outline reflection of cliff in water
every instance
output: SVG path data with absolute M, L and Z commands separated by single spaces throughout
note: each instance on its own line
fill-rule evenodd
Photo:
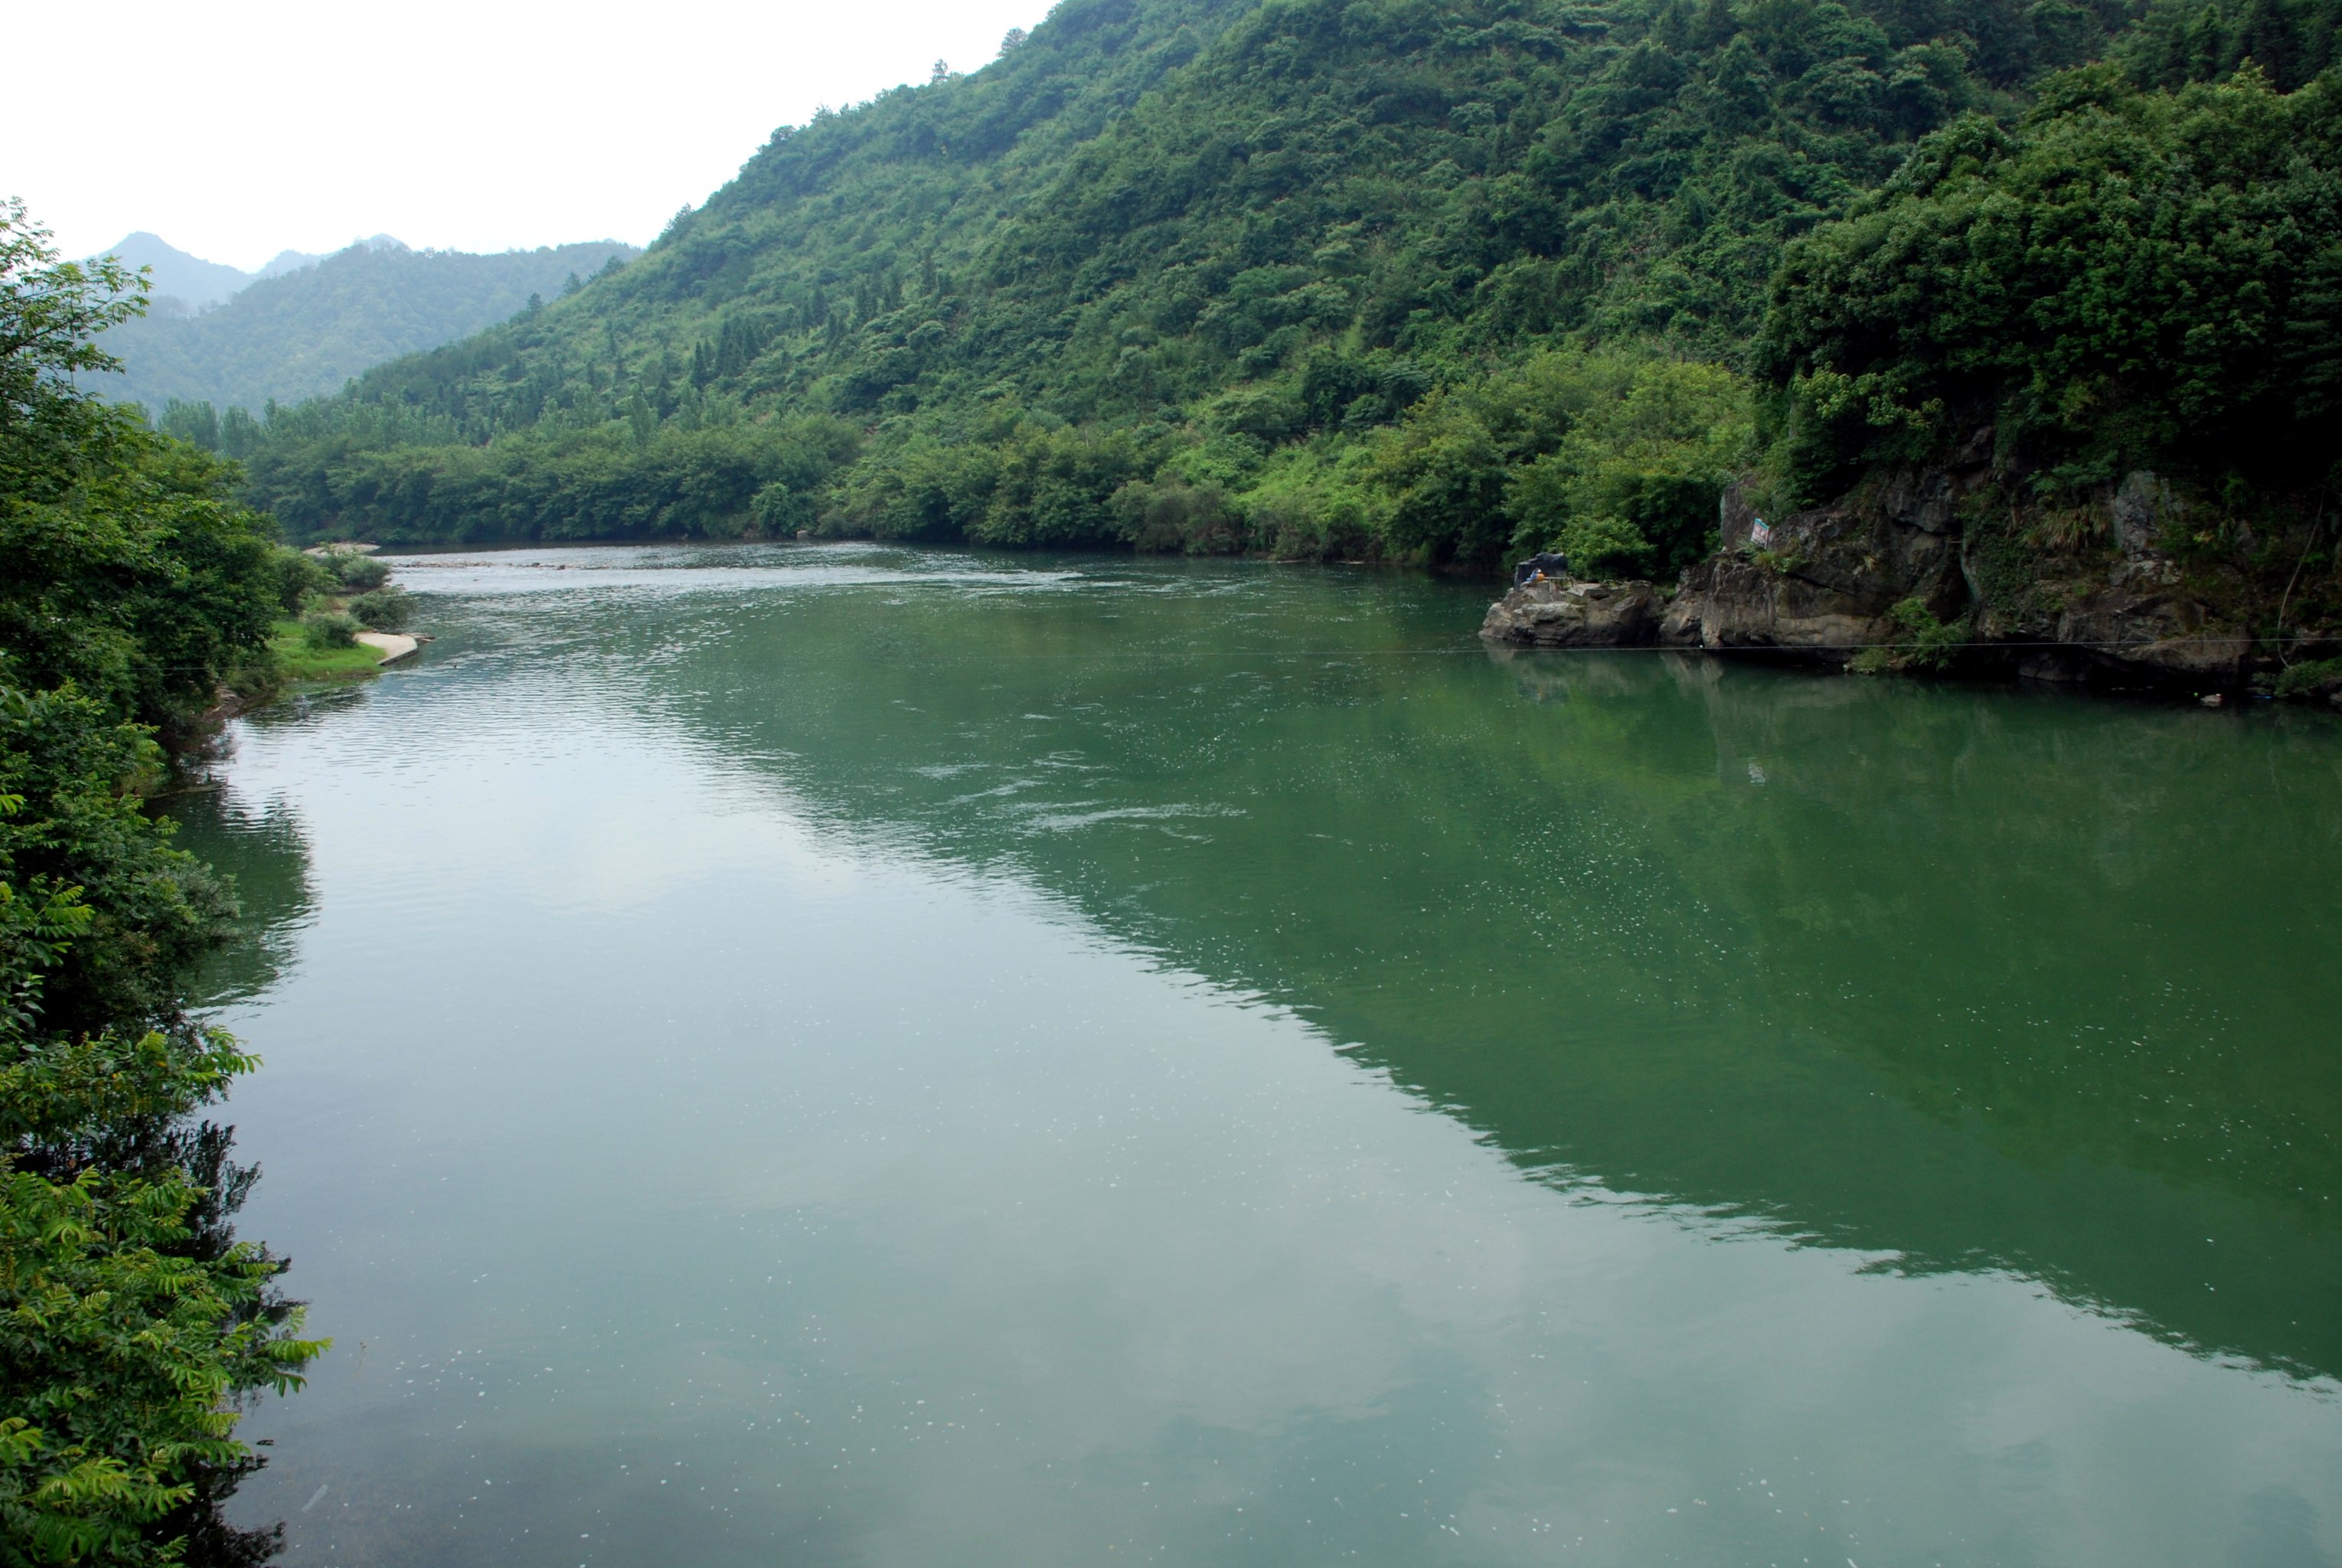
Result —
M 844 834 L 1030 878 L 1167 964 L 1291 1004 L 1528 1166 L 1879 1254 L 1884 1267 L 2017 1270 L 2177 1342 L 2304 1371 L 2342 1372 L 2341 1064 L 2331 1047 L 2342 824 L 2342 736 L 2324 720 L 2223 715 L 1807 676 L 1659 654 L 1486 656 L 1454 636 L 1471 602 L 1436 584 L 1384 583 L 1363 594 L 1334 575 L 1134 571 L 1078 594 L 826 595 L 741 614 L 663 672 L 734 754 L 761 758 Z

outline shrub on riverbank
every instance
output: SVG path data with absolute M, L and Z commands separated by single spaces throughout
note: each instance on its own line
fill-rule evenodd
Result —
M 366 629 L 382 632 L 401 632 L 412 619 L 414 604 L 412 595 L 396 584 L 386 583 L 349 601 L 348 613 Z
M 388 565 L 367 552 L 350 549 L 329 549 L 315 558 L 342 593 L 362 594 L 382 587 L 391 575 Z
M 318 650 L 345 649 L 354 645 L 356 634 L 365 628 L 357 617 L 345 612 L 323 609 L 313 611 L 302 618 L 301 624 L 304 634 L 310 647 Z

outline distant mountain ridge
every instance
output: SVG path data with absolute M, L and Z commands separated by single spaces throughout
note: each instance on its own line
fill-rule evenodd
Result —
M 375 365 L 453 341 L 507 318 L 535 296 L 545 299 L 637 254 L 636 247 L 607 240 L 493 255 L 413 250 L 393 236 L 378 234 L 322 258 L 287 250 L 250 275 L 180 252 L 150 234 L 135 234 L 108 253 L 151 270 L 150 313 L 105 334 L 101 345 L 124 362 L 124 372 L 90 378 L 92 387 L 118 401 L 141 403 L 159 417 L 173 400 L 254 410 L 332 393 Z
M 224 303 L 250 284 L 316 265 L 332 253 L 305 253 L 286 247 L 256 270 L 249 272 L 196 256 L 146 231 L 135 231 L 99 254 L 149 272 L 150 301 L 165 314 L 195 314 Z M 354 246 L 401 250 L 411 248 L 392 235 L 378 234 L 351 242 Z
M 100 254 L 116 258 L 130 267 L 148 269 L 152 298 L 175 300 L 191 312 L 221 304 L 261 275 L 201 258 L 175 247 L 151 232 L 136 231 Z M 278 264 L 296 253 L 285 252 L 269 268 L 280 270 Z

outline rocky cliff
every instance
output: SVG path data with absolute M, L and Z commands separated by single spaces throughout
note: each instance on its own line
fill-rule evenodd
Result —
M 1623 646 L 1653 644 L 1715 651 L 1773 650 L 1842 666 L 1947 668 L 2077 684 L 2225 692 L 2247 686 L 2257 662 L 2247 592 L 2230 575 L 2187 567 L 2171 549 L 2187 537 L 2188 505 L 2152 473 L 2131 473 L 2089 509 L 2027 517 L 2007 501 L 1986 462 L 1879 475 L 1836 504 L 1769 520 L 1768 535 L 1736 486 L 1722 497 L 1717 553 L 1686 571 L 1671 590 L 1645 582 L 1538 581 L 1513 590 L 1489 610 L 1480 634 L 1492 643 L 1526 646 Z M 2320 652 L 2313 641 L 2293 644 L 2306 654 Z

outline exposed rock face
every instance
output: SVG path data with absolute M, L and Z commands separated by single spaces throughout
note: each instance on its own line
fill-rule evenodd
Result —
M 2028 650 L 2024 674 L 2038 679 L 2087 681 L 2097 674 L 2142 679 L 2207 690 L 2224 690 L 2243 684 L 2251 638 L 2210 620 L 2202 605 L 2181 593 L 2143 593 L 2134 586 L 2117 584 L 2092 591 L 2060 612 L 2055 623 L 2055 648 Z
M 1653 642 L 1659 624 L 1658 595 L 1648 582 L 1602 583 L 1546 578 L 1511 590 L 1487 612 L 1479 635 L 1489 642 L 1526 646 L 1565 647 L 1627 646 Z
M 1848 504 L 1801 513 L 1771 523 L 1772 539 L 1764 550 L 1752 547 L 1753 511 L 1736 490 L 1726 493 L 1721 521 L 1722 548 L 1716 555 L 1687 570 L 1662 625 L 1661 640 L 1674 646 L 1795 649 L 1841 664 L 1863 648 L 1891 639 L 1897 629 L 1889 612 L 1901 601 L 1917 597 L 1937 615 L 1956 614 L 1966 593 L 1959 573 L 1949 481 L 1939 476 L 1887 487 L 1872 504 Z
M 1772 519 L 1766 546 L 1753 543 L 1754 511 L 1736 487 L 1722 498 L 1719 553 L 1687 570 L 1668 604 L 1646 583 L 1541 582 L 1513 591 L 1489 610 L 1481 635 L 1495 644 L 1559 648 L 1651 643 L 1715 651 L 1776 649 L 1843 665 L 1864 649 L 1909 637 L 1895 608 L 1914 600 L 1940 624 L 1968 623 L 1969 660 L 2035 679 L 2177 685 L 2205 692 L 2242 685 L 2252 643 L 2187 591 L 2179 564 L 2162 551 L 2184 517 L 2184 505 L 2155 474 L 2134 472 L 2102 502 L 2104 512 L 2072 522 L 2076 542 L 2052 551 L 1998 530 L 1977 494 L 1991 483 L 1988 430 L 1978 434 L 1970 465 L 1880 475 L 1837 504 Z
M 2107 503 L 2105 547 L 2065 559 L 2064 566 L 2017 589 L 1993 582 L 1973 541 L 1963 563 L 1977 604 L 1974 627 L 1978 641 L 2008 646 L 2026 678 L 2077 683 L 2097 681 L 2160 684 L 2208 692 L 2244 684 L 2252 639 L 2242 629 L 2223 624 L 2186 586 L 2178 563 L 2164 552 L 2163 543 L 2185 520 L 2186 509 L 2168 485 L 2150 473 L 2132 472 Z

